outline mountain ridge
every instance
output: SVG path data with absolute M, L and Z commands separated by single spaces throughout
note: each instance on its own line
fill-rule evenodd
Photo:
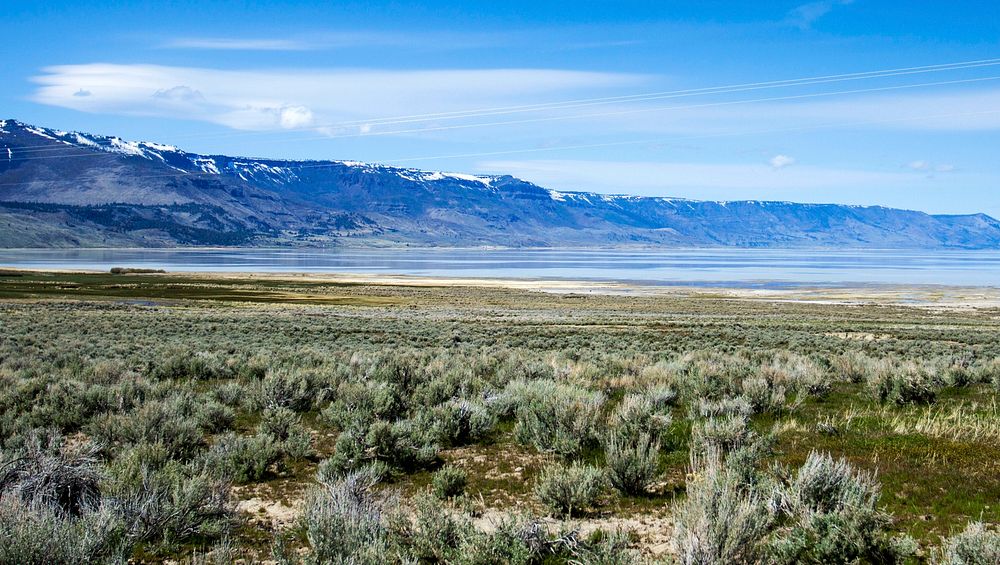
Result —
M 9 119 L 0 121 L 0 247 L 96 247 L 200 245 L 282 246 L 391 245 L 539 247 L 566 246 L 591 247 L 643 246 L 931 248 L 983 249 L 1000 247 L 1000 222 L 985 214 L 933 214 L 885 207 L 757 200 L 719 201 L 551 190 L 508 175 L 477 175 L 423 170 L 345 160 L 287 160 L 190 153 L 171 145 L 44 128 Z

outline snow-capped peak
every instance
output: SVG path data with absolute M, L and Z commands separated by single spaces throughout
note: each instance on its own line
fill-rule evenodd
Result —
M 395 173 L 400 177 L 415 182 L 431 182 L 442 181 L 448 179 L 463 181 L 469 183 L 475 183 L 483 185 L 485 187 L 490 187 L 497 178 L 489 176 L 481 176 L 459 173 L 455 173 L 435 171 L 427 171 L 416 169 L 395 169 Z

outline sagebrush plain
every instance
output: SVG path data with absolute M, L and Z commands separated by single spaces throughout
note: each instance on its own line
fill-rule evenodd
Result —
M 995 563 L 1000 551 L 1000 308 L 988 303 L 969 309 L 863 300 L 785 300 L 696 289 L 633 293 L 596 288 L 546 292 L 504 285 L 362 282 L 289 277 L 7 272 L 0 275 L 0 540 L 0 562 L 35 563 L 115 562 L 450 563 L 830 563 Z

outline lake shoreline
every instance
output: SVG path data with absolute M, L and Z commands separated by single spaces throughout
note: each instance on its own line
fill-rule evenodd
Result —
M 113 275 L 124 280 L 135 277 L 150 278 L 159 277 L 205 283 L 247 281 L 401 287 L 463 287 L 502 290 L 513 290 L 568 295 L 650 296 L 704 298 L 822 304 L 907 306 L 946 310 L 1000 308 L 1000 287 L 919 284 L 907 285 L 884 283 L 846 284 L 785 283 L 769 288 L 766 282 L 757 287 L 740 284 L 696 284 L 674 283 L 650 284 L 646 281 L 612 281 L 503 277 L 459 277 L 364 273 L 267 272 L 235 271 L 169 271 L 164 273 L 132 273 Z M 107 275 L 109 271 L 90 269 L 46 269 L 0 266 L 0 279 L 15 273 L 17 277 L 34 274 L 42 276 L 79 274 L 84 275 Z
M 933 252 L 852 250 L 822 251 L 683 249 L 659 250 L 582 250 L 568 248 L 539 250 L 414 249 L 406 250 L 330 250 L 320 251 L 243 249 L 77 250 L 0 250 L 0 270 L 6 266 L 39 271 L 69 270 L 105 273 L 112 268 L 161 269 L 171 273 L 186 272 L 210 275 L 253 273 L 281 276 L 350 276 L 368 279 L 432 280 L 487 281 L 503 280 L 545 282 L 551 287 L 583 286 L 589 288 L 647 287 L 663 289 L 676 287 L 717 288 L 798 292 L 812 288 L 843 289 L 895 286 L 906 288 L 1000 288 L 1000 251 L 965 251 Z

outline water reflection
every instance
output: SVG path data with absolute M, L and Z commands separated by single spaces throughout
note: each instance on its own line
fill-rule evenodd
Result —
M 107 270 L 115 266 L 154 268 L 177 272 L 257 272 L 364 273 L 451 277 L 567 279 L 640 282 L 650 284 L 720 284 L 740 286 L 773 286 L 815 284 L 932 284 L 980 286 L 1000 286 L 1000 251 L 765 250 L 721 249 L 612 250 L 546 249 L 526 250 L 432 249 L 68 249 L 0 250 L 0 265 L 26 268 Z

